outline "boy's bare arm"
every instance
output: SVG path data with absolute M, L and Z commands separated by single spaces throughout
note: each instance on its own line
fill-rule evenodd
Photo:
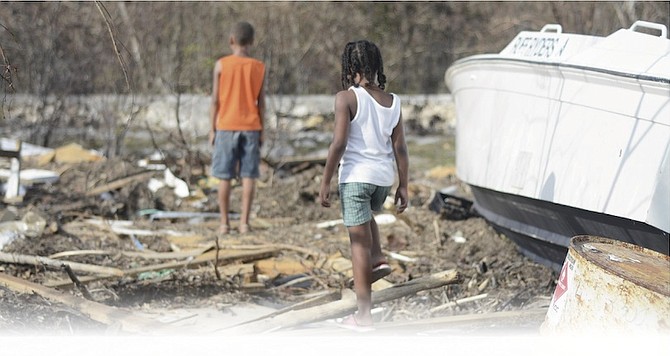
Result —
M 408 151 L 405 139 L 404 130 L 402 119 L 402 113 L 398 122 L 393 131 L 392 136 L 393 149 L 398 171 L 399 183 L 395 197 L 395 203 L 397 206 L 398 213 L 402 213 L 408 206 L 408 180 L 409 158 Z
M 321 205 L 325 207 L 329 207 L 330 203 L 329 199 L 330 195 L 330 183 L 340 160 L 346 148 L 350 125 L 352 100 L 355 105 L 355 94 L 350 91 L 341 91 L 336 95 L 335 102 L 335 125 L 332 143 L 329 148 L 326 164 L 324 170 L 323 178 L 321 183 L 320 196 Z
M 265 96 L 264 83 L 262 83 L 261 88 L 259 93 L 258 102 L 259 113 L 261 125 L 260 140 L 259 142 L 261 146 L 262 145 L 264 140 L 265 120 Z
M 213 75 L 212 92 L 210 110 L 210 115 L 211 127 L 209 135 L 209 142 L 212 146 L 214 143 L 214 139 L 216 131 L 216 122 L 218 114 L 219 106 L 219 79 L 221 71 L 220 64 L 218 60 L 213 71 Z

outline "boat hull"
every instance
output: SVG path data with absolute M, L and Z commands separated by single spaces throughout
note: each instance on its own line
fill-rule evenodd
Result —
M 549 266 L 557 271 L 561 270 L 572 237 L 580 235 L 603 236 L 641 246 L 667 255 L 670 248 L 670 237 L 668 233 L 649 225 L 628 219 L 594 212 L 521 196 L 499 192 L 476 186 L 470 186 L 475 200 L 475 210 L 498 231 L 508 237 L 518 245 L 522 253 L 533 261 Z
M 458 177 L 473 188 L 476 210 L 495 227 L 517 242 L 525 255 L 560 270 L 568 249 L 570 238 L 576 235 L 602 236 L 636 244 L 669 255 L 670 207 L 670 40 L 621 29 L 607 38 L 556 33 L 522 32 L 500 54 L 472 56 L 458 61 L 448 69 L 444 77 L 456 103 L 456 161 Z

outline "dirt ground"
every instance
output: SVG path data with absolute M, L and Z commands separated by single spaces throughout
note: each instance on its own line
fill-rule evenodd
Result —
M 523 309 L 538 304 L 547 304 L 555 286 L 556 275 L 550 269 L 532 262 L 520 255 L 513 243 L 475 215 L 464 217 L 449 215 L 434 199 L 437 189 L 454 186 L 458 195 L 469 199 L 469 190 L 453 175 L 453 167 L 434 167 L 420 155 L 443 148 L 445 143 L 432 141 L 425 146 L 415 142 L 411 148 L 411 207 L 391 224 L 380 225 L 383 248 L 394 271 L 385 281 L 397 284 L 449 269 L 457 269 L 464 276 L 461 283 L 425 291 L 380 305 L 386 310 L 384 321 L 414 320 L 440 316 L 485 313 Z M 130 257 L 116 251 L 137 251 L 174 252 L 174 247 L 166 238 L 151 236 L 125 236 L 72 227 L 74 223 L 97 217 L 114 220 L 131 220 L 136 228 L 156 230 L 164 229 L 203 236 L 210 241 L 216 240 L 217 219 L 190 221 L 183 219 L 151 220 L 136 213 L 145 209 L 173 211 L 217 212 L 215 185 L 192 165 L 191 186 L 199 188 L 203 195 L 199 204 L 177 198 L 167 189 L 150 192 L 145 181 L 131 183 L 101 195 L 85 196 L 89 189 L 144 170 L 131 157 L 93 162 L 69 163 L 50 163 L 42 168 L 61 173 L 58 183 L 30 186 L 22 204 L 13 207 L 3 206 L 3 220 L 20 219 L 30 211 L 46 219 L 46 227 L 40 235 L 18 238 L 3 248 L 1 252 L 40 256 L 75 250 L 105 250 L 113 253 L 72 256 L 69 261 L 128 269 L 157 262 Z M 234 275 L 217 278 L 212 264 L 194 268 L 184 267 L 150 275 L 142 274 L 89 282 L 87 289 L 97 303 L 134 310 L 211 307 L 222 312 L 239 303 L 251 303 L 274 308 L 281 308 L 303 300 L 317 291 L 342 289 L 347 278 L 346 274 L 315 268 L 305 273 L 314 278 L 283 288 L 272 288 L 304 274 L 284 275 L 250 281 Z M 347 259 L 350 255 L 346 229 L 340 224 L 325 228 L 317 227 L 318 223 L 339 219 L 340 213 L 335 181 L 333 185 L 334 207 L 322 209 L 317 200 L 323 166 L 320 162 L 276 163 L 263 165 L 253 207 L 252 232 L 246 235 L 232 234 L 222 239 L 220 243 L 281 244 L 301 247 L 328 256 L 339 253 Z M 0 285 L 0 335 L 12 336 L 44 331 L 57 334 L 113 333 L 113 327 L 93 320 L 74 308 L 49 301 L 37 294 L 21 294 Z M 0 272 L 40 284 L 52 280 L 69 278 L 63 270 L 37 265 L 0 263 Z M 484 298 L 435 311 L 430 311 L 448 302 L 485 294 Z M 275 259 L 306 260 L 305 255 L 293 250 L 285 250 Z M 233 190 L 232 209 L 237 210 L 241 188 L 238 184 Z M 82 298 L 82 291 L 76 288 L 60 288 L 68 293 Z M 246 289 L 245 282 L 262 283 L 266 288 Z M 154 177 L 162 177 L 162 171 L 156 171 Z

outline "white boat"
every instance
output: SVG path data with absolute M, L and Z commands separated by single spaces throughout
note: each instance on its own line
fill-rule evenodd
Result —
M 570 238 L 577 235 L 600 236 L 628 242 L 670 255 L 670 42 L 665 25 L 639 21 L 627 29 L 621 29 L 606 37 L 562 33 L 561 25 L 549 24 L 537 32 L 520 32 L 500 53 L 477 55 L 458 60 L 446 71 L 445 80 L 454 98 L 456 109 L 456 161 L 458 177 L 472 188 L 475 210 L 492 225 L 517 243 L 525 255 L 557 270 L 561 268 L 568 250 Z

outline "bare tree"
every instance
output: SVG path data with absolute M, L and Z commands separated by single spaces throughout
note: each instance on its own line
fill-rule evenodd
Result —
M 364 38 L 377 42 L 384 56 L 389 90 L 405 94 L 447 92 L 442 75 L 453 61 L 474 54 L 500 51 L 521 30 L 538 30 L 546 23 L 562 24 L 564 32 L 607 35 L 620 28 L 627 28 L 637 19 L 670 25 L 670 5 L 666 2 L 644 1 L 596 2 L 555 1 L 491 2 L 179 2 L 126 2 L 109 5 L 100 1 L 92 3 L 64 2 L 4 2 L 0 14 L 0 66 L 5 93 L 31 94 L 41 99 L 30 135 L 35 142 L 54 143 L 53 134 L 55 129 L 72 126 L 76 109 L 58 103 L 71 96 L 98 94 L 127 95 L 134 100 L 136 95 L 177 95 L 181 106 L 185 94 L 205 95 L 211 91 L 211 72 L 217 58 L 231 52 L 227 45 L 228 31 L 233 23 L 242 19 L 249 21 L 256 27 L 256 43 L 252 53 L 267 64 L 266 88 L 269 95 L 332 94 L 340 89 L 339 74 L 339 55 L 348 41 Z M 111 155 L 120 154 L 126 135 L 133 128 L 138 105 L 133 103 L 120 113 L 105 114 L 106 151 Z
M 0 119 L 5 119 L 5 110 L 4 110 L 7 94 L 15 91 L 14 83 L 14 79 L 17 74 L 17 68 L 11 64 L 10 60 L 7 56 L 1 42 L 0 43 L 0 58 L 2 61 L 2 67 L 0 70 L 0 77 L 3 83 L 3 98 L 0 105 L 3 109 L 0 114 Z M 0 27 L 5 31 L 13 38 L 15 37 L 10 30 L 6 27 L 0 23 Z

